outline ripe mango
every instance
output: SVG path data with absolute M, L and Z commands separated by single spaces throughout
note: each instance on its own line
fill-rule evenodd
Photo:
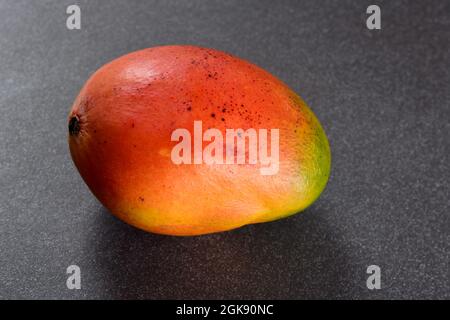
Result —
M 221 51 L 193 46 L 163 46 L 137 51 L 123 56 L 103 66 L 90 77 L 74 102 L 68 118 L 69 135 L 68 140 L 72 159 L 90 190 L 111 213 L 129 224 L 150 232 L 172 235 L 197 235 L 228 230 L 248 224 L 270 221 L 291 215 L 303 210 L 316 200 L 324 188 L 329 177 L 331 160 L 328 140 L 318 120 L 300 97 L 277 78 L 253 64 Z M 230 128 L 263 132 L 278 132 L 278 161 L 272 174 L 262 174 L 262 161 L 250 162 L 250 135 L 236 137 L 244 139 L 246 161 L 219 164 L 202 162 L 180 163 L 173 160 L 174 149 L 181 141 L 173 138 L 177 128 L 191 134 L 192 140 L 186 141 L 191 152 L 205 151 L 208 145 L 219 138 L 205 139 L 206 130 L 213 129 L 224 137 Z M 236 155 L 236 146 L 226 144 L 223 150 L 217 149 L 211 154 L 217 156 Z M 274 141 L 267 136 L 267 151 L 273 153 Z M 188 159 L 192 157 L 185 148 L 180 154 Z M 201 124 L 202 132 L 194 131 L 194 124 Z M 263 145 L 260 134 L 258 146 Z

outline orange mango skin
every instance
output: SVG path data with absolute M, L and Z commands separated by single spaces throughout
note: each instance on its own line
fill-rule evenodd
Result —
M 118 218 L 138 228 L 155 233 L 173 235 L 198 235 L 228 230 L 248 224 L 270 221 L 291 215 L 303 210 L 316 200 L 324 188 L 329 177 L 331 160 L 328 140 L 318 120 L 302 99 L 282 82 L 264 70 L 246 61 L 220 51 L 192 46 L 178 46 L 174 45 L 145 49 L 125 55 L 105 65 L 95 72 L 86 83 L 73 104 L 68 120 L 77 117 L 80 131 L 76 134 L 69 134 L 68 141 L 73 160 L 82 177 L 94 195 Z M 171 149 L 179 142 L 170 141 L 174 129 L 187 128 L 194 138 L 193 125 L 195 120 L 203 121 L 203 130 L 214 128 L 221 130 L 224 137 L 226 128 L 279 129 L 280 166 L 276 175 L 261 175 L 258 164 L 209 165 L 205 164 L 175 165 L 170 158 Z

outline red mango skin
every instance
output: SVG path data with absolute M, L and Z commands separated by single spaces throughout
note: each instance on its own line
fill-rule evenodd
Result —
M 331 160 L 328 141 L 319 121 L 299 96 L 278 79 L 259 67 L 221 51 L 191 46 L 178 46 L 174 45 L 145 49 L 125 55 L 103 66 L 90 77 L 75 100 L 67 121 L 73 127 L 68 140 L 73 161 L 90 190 L 110 212 L 125 222 L 149 232 L 172 235 L 197 235 L 228 230 L 248 224 L 270 221 L 302 211 L 316 200 L 324 188 L 329 177 Z M 279 172 L 274 175 L 260 175 L 260 164 L 204 165 L 173 164 L 170 156 L 172 148 L 179 142 L 171 141 L 171 134 L 177 128 L 187 128 L 194 138 L 193 122 L 202 120 L 203 129 L 218 128 L 225 138 L 225 129 L 279 129 Z

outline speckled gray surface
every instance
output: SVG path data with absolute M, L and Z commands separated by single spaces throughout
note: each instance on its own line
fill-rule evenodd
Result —
M 1 0 L 0 9 L 0 298 L 261 298 L 265 299 L 344 298 L 450 298 L 449 262 L 450 248 L 449 160 L 450 148 L 450 1 L 377 1 L 382 10 L 382 31 L 368 31 L 365 26 L 365 10 L 372 1 L 66 1 L 23 1 Z M 333 157 L 332 174 L 327 188 L 319 200 L 303 213 L 281 221 L 246 227 L 231 232 L 190 238 L 178 238 L 148 234 L 128 226 L 111 216 L 90 193 L 72 164 L 66 141 L 66 117 L 73 100 L 90 73 L 111 59 L 140 48 L 173 43 L 187 43 L 221 49 L 254 62 L 281 78 L 307 101 L 323 124 L 330 141 Z M 70 31 L 65 28 L 66 6 L 78 2 L 82 11 L 82 31 Z M 382 290 L 369 291 L 366 287 L 366 267 L 372 264 L 380 265 L 382 272 Z M 71 263 L 82 267 L 82 290 L 66 289 L 66 269 Z

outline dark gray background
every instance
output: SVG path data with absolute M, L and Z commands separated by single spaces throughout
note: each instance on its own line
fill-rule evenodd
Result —
M 366 9 L 373 1 L 200 1 L 30 1 L 2 0 L 0 6 L 0 298 L 285 298 L 450 298 L 449 262 L 450 246 L 449 164 L 450 144 L 450 1 L 377 1 L 382 10 L 382 31 L 368 31 L 365 25 Z M 198 237 L 179 238 L 149 234 L 133 228 L 112 217 L 90 193 L 72 164 L 66 140 L 67 128 L 66 117 L 74 99 L 90 74 L 105 63 L 123 54 L 146 47 L 182 43 L 217 48 L 249 60 L 278 76 L 303 97 L 319 118 L 329 138 L 333 156 L 332 173 L 328 186 L 318 201 L 303 213 L 277 222 L 250 226 L 229 232 Z M 66 30 L 66 6 L 78 3 L 82 11 L 82 30 Z M 372 264 L 380 265 L 382 272 L 382 290 L 371 291 L 366 288 L 366 267 Z M 71 263 L 82 267 L 82 290 L 66 289 L 66 269 Z

